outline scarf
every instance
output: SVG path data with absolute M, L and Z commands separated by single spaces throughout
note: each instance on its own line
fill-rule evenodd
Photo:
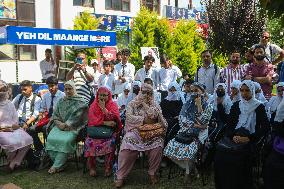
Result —
M 8 86 L 6 82 L 2 80 L 0 80 L 0 88 L 4 88 L 4 92 L 0 92 L 0 102 L 6 101 L 8 98 Z
M 260 84 L 258 82 L 254 82 L 255 87 L 255 91 L 259 89 L 260 89 L 260 92 L 255 94 L 255 98 L 261 102 L 261 103 L 266 104 L 268 102 L 265 97 L 261 88 Z
M 169 101 L 175 101 L 180 100 L 181 96 L 180 98 L 180 94 L 181 90 L 180 92 L 180 87 L 178 83 L 174 81 L 175 82 L 171 82 L 168 87 L 168 96 L 165 98 Z M 169 90 L 173 87 L 174 87 L 176 91 L 172 92 Z
M 65 95 L 64 100 L 72 100 L 81 101 L 82 103 L 86 103 L 86 101 L 81 97 L 77 94 L 76 87 L 74 81 L 70 80 L 66 82 L 65 82 L 64 86 L 68 85 L 71 86 L 74 91 L 74 95 L 73 96 L 69 96 Z
M 240 100 L 241 99 L 240 90 L 239 90 L 241 82 L 240 80 L 235 80 L 231 83 L 230 87 L 233 88 L 237 89 L 238 90 L 238 94 L 236 96 L 232 97 L 232 103 L 234 103 Z
M 225 96 L 222 97 L 223 101 L 222 104 L 225 109 L 225 113 L 228 114 L 230 113 L 230 108 L 231 110 L 232 103 L 230 99 L 230 98 L 226 92 L 227 92 L 227 86 L 223 83 L 218 83 L 215 88 L 212 101 L 211 102 L 213 105 L 214 110 L 217 111 L 218 111 L 217 106 L 217 99 L 218 97 L 216 92 L 220 86 L 224 89 L 225 93 Z
M 247 80 L 243 80 L 240 86 L 240 88 L 244 85 L 246 85 L 249 89 L 251 93 L 252 97 L 251 99 L 247 101 L 241 97 L 241 101 L 239 103 L 240 112 L 238 124 L 237 123 L 236 129 L 243 127 L 244 128 L 250 132 L 250 134 L 254 133 L 255 131 L 256 119 L 256 115 L 255 110 L 261 103 L 260 101 L 255 98 L 255 86 L 253 81 Z
M 95 100 L 90 106 L 88 118 L 89 118 L 88 123 L 89 126 L 99 126 L 103 125 L 103 122 L 106 121 L 116 121 L 116 122 L 118 125 L 118 129 L 120 129 L 122 128 L 122 124 L 120 120 L 120 116 L 119 109 L 117 105 L 112 99 L 112 94 L 110 90 L 108 88 L 104 87 L 100 87 L 97 92 Z M 101 94 L 102 93 L 106 93 L 108 94 L 108 98 L 106 102 L 105 103 L 105 107 L 108 112 L 106 113 L 104 113 L 101 109 L 99 105 L 99 94 Z

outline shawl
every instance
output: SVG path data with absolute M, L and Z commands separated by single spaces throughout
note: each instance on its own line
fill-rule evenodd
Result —
M 252 97 L 251 99 L 247 101 L 241 97 L 241 101 L 239 103 L 240 112 L 238 124 L 237 123 L 236 129 L 243 127 L 244 128 L 250 132 L 250 134 L 254 133 L 255 132 L 256 118 L 256 114 L 255 110 L 261 103 L 260 101 L 255 98 L 255 86 L 253 81 L 247 80 L 243 80 L 240 86 L 240 88 L 244 85 L 246 85 L 249 89 L 251 93 Z
M 179 84 L 175 81 L 173 82 L 171 82 L 168 86 L 168 96 L 165 98 L 169 101 L 174 101 L 179 100 L 181 99 L 180 95 L 181 91 Z M 173 86 L 174 87 L 176 91 L 175 92 L 171 92 L 170 90 Z
M 228 114 L 230 113 L 230 111 L 232 104 L 231 100 L 227 93 L 227 88 L 226 84 L 222 83 L 218 83 L 215 88 L 213 96 L 213 100 L 212 98 L 211 103 L 213 104 L 214 110 L 215 111 L 219 110 L 217 108 L 217 99 L 218 97 L 216 92 L 220 86 L 224 89 L 225 93 L 225 96 L 221 98 L 223 99 L 222 105 L 223 105 L 225 109 L 225 113 Z
M 267 104 L 267 109 L 271 109 L 270 110 L 271 113 L 276 112 L 278 106 L 281 102 L 283 98 L 283 90 L 282 92 L 282 96 L 277 90 L 277 96 L 272 96 L 268 103 Z M 276 88 L 280 87 L 284 87 L 284 82 L 279 82 L 276 86 Z
M 241 82 L 240 80 L 235 80 L 231 83 L 230 87 L 233 88 L 237 89 L 238 91 L 238 92 L 237 96 L 235 96 L 231 98 L 232 102 L 233 103 L 234 103 L 240 100 L 241 99 L 240 90 L 239 90 Z
M 100 87 L 97 92 L 95 101 L 91 104 L 88 115 L 88 126 L 99 126 L 103 125 L 103 122 L 106 121 L 115 121 L 118 125 L 118 129 L 120 129 L 122 128 L 122 124 L 120 119 L 120 115 L 118 106 L 112 99 L 112 94 L 110 90 L 108 88 L 104 87 Z M 105 114 L 101 109 L 99 105 L 99 94 L 103 92 L 108 94 L 108 98 L 106 102 L 105 103 L 105 107 L 107 111 Z

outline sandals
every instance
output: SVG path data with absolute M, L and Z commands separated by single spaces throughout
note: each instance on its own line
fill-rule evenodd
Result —
M 64 168 L 57 168 L 59 169 L 51 167 L 48 171 L 49 174 L 53 174 L 58 173 L 64 171 Z
M 97 175 L 96 170 L 92 169 L 89 170 L 89 175 L 92 177 L 96 177 Z

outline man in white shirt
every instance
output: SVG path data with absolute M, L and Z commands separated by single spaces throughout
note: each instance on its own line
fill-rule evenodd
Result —
M 253 45 L 252 48 L 253 50 L 257 45 L 261 45 L 264 46 L 265 50 L 265 54 L 267 59 L 266 60 L 274 65 L 275 65 L 281 62 L 284 58 L 284 50 L 282 49 L 277 45 L 270 42 L 270 33 L 266 31 L 264 32 L 263 32 L 261 37 L 260 39 L 260 43 L 258 44 Z
M 37 132 L 33 129 L 32 130 L 32 126 L 37 119 L 39 114 L 41 101 L 41 98 L 39 97 L 35 94 L 33 94 L 31 81 L 25 80 L 20 83 L 22 93 L 16 96 L 12 101 L 17 111 L 19 119 L 19 123 L 23 129 L 25 129 L 33 138 L 35 149 L 36 151 L 40 151 L 44 148 L 38 136 Z
M 56 70 L 57 66 L 52 56 L 52 50 L 50 49 L 46 49 L 45 52 L 45 56 L 46 58 L 40 62 L 40 67 L 42 75 L 42 82 L 46 83 L 45 82 L 45 81 L 48 77 L 52 76 L 56 76 L 56 72 L 57 72 Z
M 200 83 L 204 85 L 206 89 L 205 89 L 208 94 L 212 95 L 214 92 L 215 87 L 219 82 L 220 70 L 218 66 L 216 64 L 212 63 L 212 55 L 210 51 L 208 50 L 206 50 L 201 53 L 201 56 L 203 64 L 202 66 L 198 68 L 194 79 L 195 81 Z
M 115 79 L 115 89 L 114 94 L 117 95 L 123 92 L 125 82 L 126 83 L 130 83 L 134 80 L 135 66 L 132 64 L 128 62 L 128 61 L 130 54 L 130 50 L 128 49 L 124 49 L 121 51 L 122 55 L 122 62 L 115 65 L 114 73 Z
M 167 56 L 167 55 L 164 54 L 161 58 L 161 62 L 163 65 L 163 67 L 159 70 L 158 79 L 158 83 L 159 89 L 161 93 L 161 100 L 163 100 L 167 95 L 168 85 L 172 82 L 176 81 L 177 79 L 178 78 L 182 76 L 182 75 L 179 69 L 175 66 L 172 63 Z
M 141 82 L 144 82 L 145 78 L 151 78 L 151 79 L 153 83 L 153 88 L 155 89 L 157 88 L 158 72 L 152 66 L 155 61 L 155 58 L 152 56 L 148 55 L 144 57 L 144 67 L 138 70 L 135 75 L 135 80 L 137 80 Z
M 106 87 L 113 92 L 114 90 L 114 86 L 115 78 L 113 74 L 111 72 L 111 63 L 112 65 L 111 61 L 106 61 L 108 60 L 104 61 L 103 66 L 104 70 L 104 74 L 102 74 L 99 78 L 98 82 L 98 86 L 99 88 L 102 87 Z
M 98 82 L 101 75 L 102 75 L 99 69 L 98 62 L 96 59 L 92 59 L 94 60 L 91 60 L 91 65 L 93 69 L 93 72 L 90 71 L 90 72 L 94 79 L 91 85 L 92 85 L 92 86 L 94 90 L 94 93 L 95 95 L 98 88 Z

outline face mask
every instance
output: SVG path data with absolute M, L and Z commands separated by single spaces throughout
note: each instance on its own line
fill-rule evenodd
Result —
M 265 55 L 256 55 L 258 56 L 254 56 L 257 61 L 262 61 L 265 57 Z
M 221 90 L 218 90 L 216 91 L 217 97 L 224 97 L 225 95 L 225 91 Z

